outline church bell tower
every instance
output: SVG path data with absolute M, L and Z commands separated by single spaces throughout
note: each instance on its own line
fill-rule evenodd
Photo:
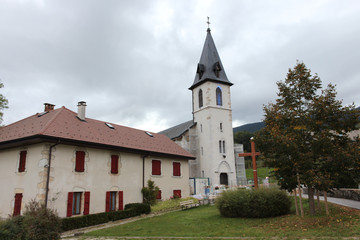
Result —
M 234 153 L 231 100 L 230 88 L 233 84 L 228 80 L 211 34 L 210 28 L 208 28 L 205 42 L 192 86 L 188 89 L 192 90 L 193 120 L 196 125 L 196 130 L 198 150 L 196 163 L 197 167 L 190 170 L 190 177 L 205 177 L 210 179 L 210 185 L 217 185 L 221 184 L 231 186 L 236 185 L 236 175 Z

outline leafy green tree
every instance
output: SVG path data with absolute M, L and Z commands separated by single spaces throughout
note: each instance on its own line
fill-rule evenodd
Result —
M 3 119 L 2 120 L 3 114 L 3 110 L 7 108 L 8 108 L 8 101 L 1 93 L 0 96 L 0 123 L 1 123 Z M 0 81 L 0 89 L 4 87 L 4 86 Z
M 149 204 L 150 205 L 154 205 L 156 202 L 156 198 L 159 191 L 159 189 L 152 180 L 148 180 L 147 185 L 147 187 L 143 187 L 141 191 L 143 195 L 143 203 Z
M 342 102 L 336 99 L 335 87 L 329 83 L 326 89 L 322 90 L 320 77 L 311 75 L 311 71 L 307 69 L 304 63 L 297 62 L 296 66 L 288 71 L 286 79 L 277 83 L 279 89 L 277 102 L 264 107 L 265 115 L 265 126 L 254 139 L 266 160 L 267 165 L 274 168 L 275 175 L 282 188 L 289 190 L 294 187 L 295 182 L 305 185 L 308 189 L 310 213 L 315 215 L 315 208 L 313 196 L 315 188 L 319 190 L 327 191 L 332 188 L 337 187 L 338 179 L 345 176 L 356 182 L 359 174 L 359 140 L 349 138 L 348 133 L 354 130 L 359 122 L 359 115 L 354 105 L 343 107 Z
M 251 152 L 251 146 L 250 139 L 256 134 L 245 131 L 241 131 L 234 134 L 234 142 L 238 144 L 243 144 L 244 152 Z

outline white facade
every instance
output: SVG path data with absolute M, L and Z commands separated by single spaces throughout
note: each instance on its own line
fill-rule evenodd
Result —
M 237 185 L 236 180 L 236 173 L 234 155 L 234 149 L 231 106 L 230 87 L 229 85 L 211 81 L 207 81 L 192 89 L 193 105 L 193 112 L 194 122 L 196 122 L 196 128 L 199 152 L 196 154 L 200 167 L 195 177 L 206 177 L 210 178 L 210 185 L 218 185 L 222 184 L 232 186 Z M 222 105 L 217 105 L 216 89 L 220 87 L 222 94 Z M 203 106 L 200 108 L 199 101 L 199 93 L 200 89 L 202 90 L 203 100 Z M 228 179 L 227 180 L 220 181 L 221 176 Z
M 67 217 L 68 192 L 89 192 L 90 198 L 89 214 L 105 212 L 106 204 L 106 192 L 112 191 L 116 192 L 123 191 L 123 205 L 129 203 L 142 202 L 141 189 L 148 179 L 152 179 L 161 191 L 162 199 L 168 199 L 173 196 L 174 190 L 180 190 L 183 198 L 189 196 L 189 168 L 187 160 L 181 160 L 165 157 L 145 156 L 135 153 L 119 152 L 101 149 L 59 144 L 52 148 L 48 203 L 48 207 L 56 209 L 60 217 Z M 45 198 L 49 151 L 51 144 L 41 143 L 31 145 L 0 150 L 0 192 L 0 218 L 5 218 L 13 214 L 15 201 L 14 195 L 18 193 L 22 193 L 21 210 L 22 214 L 26 203 L 33 199 L 44 202 Z M 85 172 L 75 172 L 75 151 L 85 151 Z M 152 160 L 161 160 L 161 176 L 152 176 Z M 114 154 L 119 156 L 118 174 L 111 174 L 111 158 Z M 21 151 L 26 151 L 26 163 L 24 172 L 18 172 L 19 164 L 19 155 Z M 180 163 L 181 176 L 173 176 L 173 162 Z M 81 215 L 83 215 L 85 196 L 81 195 Z

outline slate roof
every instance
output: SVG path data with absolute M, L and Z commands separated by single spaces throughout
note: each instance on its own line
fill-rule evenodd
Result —
M 192 120 L 185 122 L 170 128 L 159 132 L 159 134 L 162 134 L 166 136 L 171 139 L 173 139 L 179 137 L 184 134 L 187 130 L 193 126 L 194 126 L 194 124 L 193 120 Z
M 49 112 L 43 115 L 36 114 L 14 123 L 0 128 L 0 149 L 15 146 L 25 142 L 32 143 L 36 141 L 40 142 L 47 141 L 55 142 L 60 140 L 60 143 L 88 146 L 102 148 L 116 149 L 125 151 L 165 155 L 187 159 L 194 159 L 195 157 L 179 146 L 162 134 L 150 133 L 152 137 L 144 131 L 115 124 L 111 123 L 114 128 L 113 130 L 102 121 L 86 118 L 84 122 L 77 118 L 77 113 L 63 107 Z
M 218 82 L 229 85 L 233 85 L 228 79 L 225 72 L 218 53 L 209 28 L 207 30 L 207 34 L 201 56 L 200 61 L 198 65 L 197 70 L 194 81 L 192 85 L 189 89 L 191 90 L 200 84 L 206 81 L 211 81 Z M 216 68 L 220 69 L 218 75 L 216 75 Z

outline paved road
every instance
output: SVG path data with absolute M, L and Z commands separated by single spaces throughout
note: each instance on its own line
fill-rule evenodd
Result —
M 327 198 L 328 202 L 329 202 L 344 206 L 360 210 L 360 201 L 351 200 L 347 199 L 337 198 L 329 197 Z M 308 195 L 304 194 L 302 195 L 304 198 L 308 198 Z M 324 200 L 325 199 L 321 196 L 320 195 L 320 200 Z

